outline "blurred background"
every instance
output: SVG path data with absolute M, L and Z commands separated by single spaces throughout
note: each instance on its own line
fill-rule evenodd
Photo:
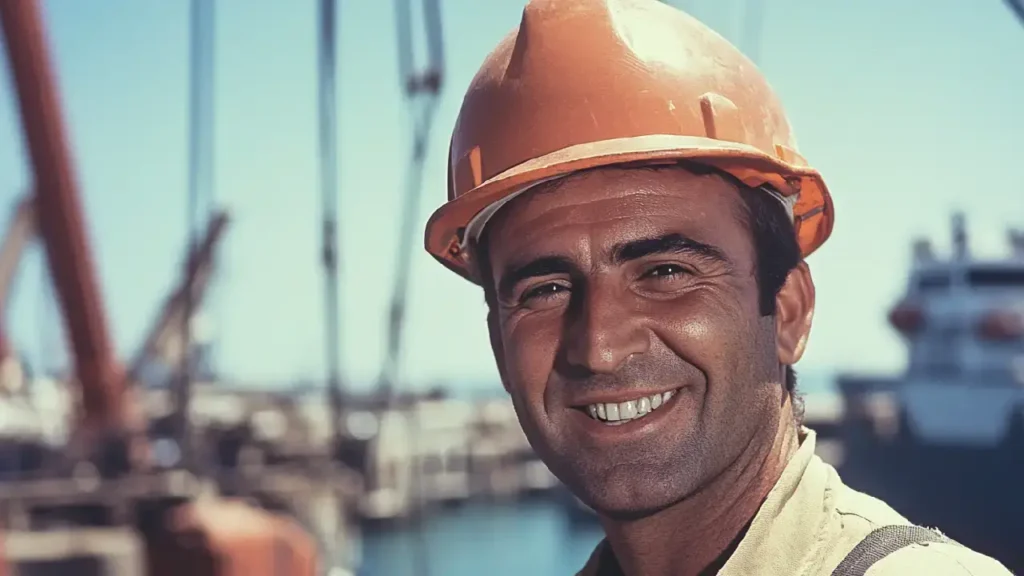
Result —
M 581 567 L 601 535 L 591 513 L 563 490 L 529 449 L 497 377 L 486 333 L 483 294 L 433 261 L 421 248 L 424 221 L 445 198 L 448 141 L 464 92 L 487 52 L 519 22 L 524 0 L 409 0 L 366 2 L 47 0 L 38 3 L 80 210 L 85 250 L 72 258 L 50 248 L 54 205 L 32 202 L 41 161 L 30 145 L 31 121 L 19 99 L 12 47 L 0 78 L 0 208 L 10 207 L 0 251 L 0 478 L 0 527 L 27 537 L 97 523 L 60 512 L 70 505 L 122 510 L 157 488 L 119 488 L 101 500 L 80 479 L 136 478 L 70 454 L 75 406 L 90 406 L 80 356 L 98 347 L 77 341 L 63 299 L 94 277 L 101 306 L 76 325 L 103 317 L 111 355 L 127 372 L 152 447 L 148 477 L 188 478 L 193 491 L 212 490 L 295 516 L 309 529 L 335 575 L 570 574 Z M 804 154 L 829 182 L 838 215 L 832 239 L 809 259 L 819 295 L 813 337 L 798 370 L 810 423 L 822 436 L 820 452 L 854 486 L 884 498 L 901 512 L 1024 570 L 1024 498 L 1024 209 L 1019 172 L 1024 132 L 1024 10 L 1013 0 L 815 2 L 811 0 L 676 0 L 669 3 L 690 13 L 739 46 L 763 71 L 784 102 Z M 57 562 L 58 552 L 16 551 L 7 546 L 11 565 Z M 7 42 L 14 5 L 29 0 L 5 0 Z

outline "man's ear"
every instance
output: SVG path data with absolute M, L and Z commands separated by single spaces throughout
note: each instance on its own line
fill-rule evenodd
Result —
M 503 341 L 501 337 L 500 322 L 496 310 L 490 306 L 487 317 L 487 322 L 490 342 L 493 354 L 502 384 L 506 391 L 510 393 L 510 387 L 507 380 L 504 359 Z
M 788 274 L 786 281 L 776 297 L 776 312 L 775 316 L 777 351 L 779 361 L 784 365 L 792 365 L 799 361 L 805 350 L 811 327 L 815 305 L 815 289 L 807 263 L 802 261 Z

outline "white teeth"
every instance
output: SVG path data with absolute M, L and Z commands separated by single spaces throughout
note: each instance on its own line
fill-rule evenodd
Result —
M 639 415 L 644 415 L 651 411 L 651 400 L 647 397 L 642 397 L 637 403 L 637 410 Z
M 589 405 L 586 410 L 592 418 L 612 424 L 620 424 L 643 417 L 657 409 L 674 396 L 675 390 L 619 403 L 601 403 Z
M 606 419 L 613 422 L 620 420 L 620 413 L 619 415 L 620 408 L 619 404 L 610 403 L 605 406 L 606 415 Z

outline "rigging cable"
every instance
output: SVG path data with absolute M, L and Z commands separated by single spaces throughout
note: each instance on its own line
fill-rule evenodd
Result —
M 185 265 L 186 273 L 190 268 L 198 246 L 203 208 L 208 220 L 211 207 L 213 154 L 212 122 L 213 108 L 213 73 L 214 3 L 206 0 L 193 0 L 191 4 L 190 52 L 189 155 L 189 179 L 186 221 L 189 247 Z M 180 372 L 174 380 L 175 412 L 175 431 L 178 438 L 183 462 L 187 466 L 191 466 L 188 415 L 193 374 L 192 333 L 192 321 L 194 306 L 192 290 L 185 289 L 184 300 Z
M 378 382 L 379 389 L 388 397 L 392 397 L 398 381 L 403 343 L 405 314 L 407 309 L 409 279 L 415 231 L 414 224 L 419 212 L 423 170 L 429 138 L 434 119 L 443 78 L 443 66 L 442 35 L 438 0 L 424 0 L 424 18 L 426 22 L 429 63 L 425 72 L 415 72 L 412 68 L 411 25 L 410 0 L 396 0 L 396 15 L 399 43 L 399 67 L 409 114 L 413 141 L 403 197 L 395 275 L 389 314 L 386 355 Z
M 318 103 L 319 107 L 319 140 L 322 206 L 322 260 L 325 276 L 324 296 L 326 313 L 325 340 L 327 391 L 331 413 L 333 444 L 335 451 L 340 447 L 341 437 L 342 392 L 340 362 L 339 291 L 337 216 L 337 164 L 336 75 L 336 0 L 320 0 L 320 25 L 318 59 L 319 71 Z
M 1024 0 L 1006 0 L 1009 7 L 1015 14 L 1019 19 L 1021 24 L 1024 25 Z
M 398 68 L 412 139 L 412 148 L 406 175 L 400 224 L 394 283 L 389 311 L 386 351 L 378 382 L 378 389 L 384 397 L 383 414 L 392 410 L 397 402 L 397 388 L 399 383 L 404 331 L 416 220 L 419 213 L 419 202 L 422 191 L 423 171 L 428 144 L 442 86 L 444 70 L 443 37 L 439 0 L 423 0 L 423 15 L 428 63 L 422 71 L 415 69 L 413 44 L 411 0 L 396 0 L 395 11 L 398 48 Z M 410 557 L 414 573 L 425 575 L 430 573 L 429 554 L 423 529 L 414 530 L 414 550 Z M 410 450 L 410 498 L 416 496 L 415 506 L 422 502 L 418 450 Z M 419 441 L 417 413 L 414 405 L 406 427 L 407 439 L 411 448 Z M 377 480 L 371 472 L 367 479 L 369 485 L 374 486 Z M 379 449 L 381 436 L 380 427 L 375 442 Z M 383 428 L 383 419 L 378 416 L 378 421 Z

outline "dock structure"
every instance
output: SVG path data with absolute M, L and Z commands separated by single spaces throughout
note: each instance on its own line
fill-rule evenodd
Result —
M 66 479 L 30 478 L 0 484 L 0 512 L 10 550 L 25 561 L 57 541 L 46 529 L 48 506 L 87 503 L 94 509 L 101 504 L 112 526 L 95 528 L 82 540 L 104 554 L 111 567 L 107 573 L 128 573 L 139 536 L 124 527 L 137 525 L 147 512 L 148 494 L 170 494 L 180 501 L 213 499 L 247 502 L 297 521 L 315 540 L 321 557 L 334 558 L 343 569 L 357 565 L 362 530 L 425 517 L 440 508 L 472 502 L 496 502 L 539 497 L 564 507 L 571 521 L 592 519 L 592 513 L 570 496 L 530 447 L 509 398 L 467 399 L 446 397 L 442 394 L 408 395 L 385 411 L 372 411 L 373 399 L 347 398 L 340 429 L 369 443 L 363 469 L 340 463 L 332 454 L 332 410 L 319 398 L 289 391 L 247 387 L 228 382 L 196 382 L 189 407 L 197 451 L 193 457 L 203 470 L 200 475 L 173 469 L 101 482 L 90 469 L 78 470 Z M 818 455 L 838 468 L 848 467 L 847 446 L 856 420 L 884 424 L 884 403 L 861 394 L 851 404 L 836 396 L 813 395 L 806 400 L 804 424 L 818 432 Z M 159 423 L 173 405 L 169 390 L 156 387 L 141 394 L 147 420 Z M 150 436 L 158 443 L 161 437 L 157 428 Z
M 527 493 L 547 491 L 555 487 L 558 482 L 531 450 L 508 399 L 470 400 L 447 398 L 425 398 L 399 402 L 384 410 L 375 412 L 358 410 L 346 413 L 346 419 L 353 422 L 362 422 L 372 430 L 372 437 L 367 438 L 366 476 L 371 479 L 359 505 L 360 517 L 370 522 L 393 520 L 418 515 L 431 508 L 460 502 L 514 498 Z
M 25 570 L 27 566 L 55 565 L 70 569 L 82 554 L 105 566 L 102 573 L 138 576 L 146 572 L 133 570 L 146 561 L 143 531 L 152 518 L 181 503 L 239 502 L 291 519 L 315 540 L 317 557 L 331 560 L 331 567 L 354 570 L 359 554 L 359 530 L 353 514 L 361 489 L 360 474 L 334 461 L 323 438 L 310 433 L 310 427 L 295 411 L 296 403 L 286 394 L 258 391 L 218 390 L 212 385 L 200 385 L 190 408 L 195 414 L 195 443 L 206 449 L 195 452 L 196 473 L 176 466 L 174 458 L 165 461 L 167 468 L 156 467 L 117 477 L 104 477 L 91 463 L 67 460 L 59 438 L 47 448 L 24 434 L 0 438 L 0 455 L 15 455 L 29 447 L 46 452 L 37 466 L 19 468 L 9 464 L 25 461 L 23 457 L 0 459 L 8 464 L 0 473 L 0 521 L 5 562 Z M 149 419 L 158 423 L 165 406 L 167 390 L 150 390 L 144 397 Z M 45 417 L 71 419 L 71 412 L 48 412 Z M 160 447 L 159 429 L 153 435 L 154 445 Z
M 472 401 L 452 398 L 435 398 L 404 402 L 374 416 L 367 412 L 348 413 L 349 418 L 361 421 L 376 419 L 371 426 L 374 432 L 367 458 L 367 475 L 376 479 L 363 495 L 358 508 L 362 519 L 375 522 L 417 516 L 435 506 L 467 501 L 487 501 L 515 499 L 537 495 L 561 497 L 562 486 L 532 449 L 519 423 L 510 400 L 504 398 Z M 818 433 L 818 453 L 824 460 L 837 467 L 842 465 L 845 457 L 843 428 L 846 413 L 839 397 L 814 396 L 807 404 L 804 423 Z

